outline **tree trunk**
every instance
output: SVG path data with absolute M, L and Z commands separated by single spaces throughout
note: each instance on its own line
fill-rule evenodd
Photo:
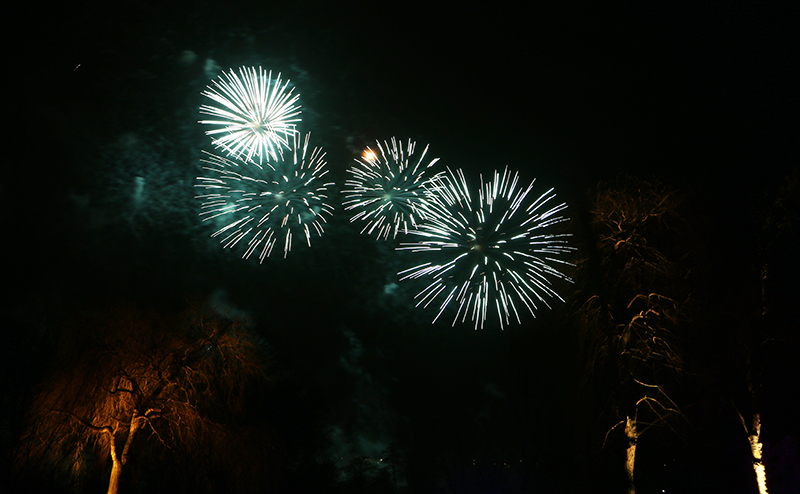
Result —
M 119 460 L 112 456 L 112 466 L 111 475 L 107 492 L 107 494 L 118 494 L 119 479 L 121 475 L 122 469 L 122 465 Z
M 768 494 L 766 478 L 765 467 L 762 461 L 762 444 L 760 441 L 760 413 L 753 413 L 752 428 L 749 434 L 749 440 L 751 448 L 753 466 L 760 494 Z
M 119 481 L 122 473 L 122 469 L 127 461 L 128 452 L 133 441 L 133 439 L 140 426 L 142 418 L 138 416 L 134 412 L 134 417 L 132 418 L 125 444 L 121 455 L 117 455 L 116 444 L 116 439 L 115 434 L 111 434 L 111 441 L 110 450 L 112 461 L 112 469 L 107 494 L 118 494 L 119 490 Z
M 626 453 L 626 460 L 625 467 L 628 479 L 628 494 L 635 494 L 634 475 L 635 456 L 638 437 L 639 434 L 636 427 L 636 420 L 628 416 L 626 419 L 625 434 L 628 440 L 628 443 Z

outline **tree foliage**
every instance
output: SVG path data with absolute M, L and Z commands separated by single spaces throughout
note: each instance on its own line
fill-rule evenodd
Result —
M 679 371 L 683 364 L 678 328 L 688 319 L 686 309 L 691 300 L 687 282 L 690 271 L 686 258 L 690 249 L 686 225 L 679 212 L 681 200 L 678 194 L 660 183 L 629 181 L 602 185 L 598 188 L 590 213 L 589 255 L 580 261 L 577 277 L 581 277 L 583 292 L 579 313 L 591 349 L 587 362 L 591 367 L 610 363 L 619 370 L 617 381 L 635 385 L 635 380 L 651 382 L 660 374 Z
M 45 472 L 79 490 L 84 482 L 105 474 L 111 461 L 112 471 L 109 492 L 115 491 L 120 472 L 134 452 L 148 450 L 150 458 L 171 456 L 179 464 L 190 457 L 193 471 L 200 470 L 203 462 L 213 462 L 206 454 L 211 444 L 220 444 L 228 429 L 244 417 L 250 388 L 265 383 L 264 352 L 244 321 L 226 319 L 205 308 L 195 307 L 182 313 L 160 312 L 127 305 L 118 305 L 112 309 L 82 315 L 69 325 L 59 346 L 59 354 L 47 377 L 37 389 L 28 417 L 28 427 L 20 443 L 17 454 L 20 470 L 28 472 Z
M 628 179 L 599 185 L 590 207 L 584 259 L 579 261 L 575 278 L 581 289 L 576 302 L 576 313 L 584 338 L 585 359 L 584 392 L 590 394 L 593 388 L 611 391 L 602 406 L 608 432 L 616 428 L 623 430 L 628 441 L 629 461 L 633 462 L 637 437 L 648 427 L 679 411 L 668 390 L 685 366 L 684 335 L 690 320 L 689 308 L 692 304 L 689 277 L 692 270 L 688 254 L 692 249 L 689 229 L 680 212 L 682 198 L 671 188 L 659 182 Z M 632 462 L 628 474 L 632 485 Z

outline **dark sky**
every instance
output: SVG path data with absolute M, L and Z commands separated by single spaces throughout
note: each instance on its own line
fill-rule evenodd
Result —
M 525 422 L 525 413 L 544 421 L 560 411 L 536 406 L 537 397 L 562 400 L 555 375 L 569 375 L 571 358 L 558 353 L 572 344 L 569 335 L 552 335 L 547 322 L 559 318 L 558 309 L 504 332 L 427 324 L 433 314 L 414 312 L 407 289 L 386 294 L 399 264 L 391 247 L 357 235 L 339 208 L 326 235 L 284 261 L 278 257 L 260 265 L 219 247 L 196 217 L 193 184 L 201 149 L 211 150 L 199 123 L 200 94 L 211 78 L 205 69 L 212 62 L 225 69 L 257 64 L 290 78 L 303 98 L 303 126 L 327 152 L 332 177 L 339 185 L 359 148 L 393 136 L 429 144 L 442 163 L 476 174 L 508 166 L 579 205 L 590 186 L 619 176 L 660 177 L 698 197 L 720 229 L 733 237 L 736 225 L 797 160 L 796 8 L 788 2 L 695 2 L 691 9 L 674 3 L 623 6 L 612 2 L 514 7 L 508 2 L 485 2 L 474 7 L 402 2 L 340 6 L 333 2 L 124 2 L 63 3 L 53 9 L 30 3 L 8 20 L 6 118 L 10 131 L 0 183 L 5 244 L 4 279 L 17 290 L 8 303 L 23 312 L 103 303 L 116 298 L 178 301 L 193 293 L 208 294 L 256 317 L 273 343 L 279 366 L 316 398 L 317 413 L 333 430 L 334 443 L 344 452 L 372 454 L 400 436 L 406 424 L 471 421 L 479 416 L 510 424 Z M 146 204 L 135 208 L 130 200 L 136 177 L 144 177 L 148 193 Z
M 9 234 L 24 241 L 8 242 L 21 262 L 48 273 L 64 265 L 79 266 L 70 256 L 106 232 L 98 226 L 128 222 L 133 229 L 196 237 L 204 232 L 187 217 L 195 205 L 181 196 L 196 176 L 200 150 L 209 147 L 199 123 L 200 93 L 217 72 L 204 70 L 207 63 L 224 69 L 259 64 L 292 79 L 302 97 L 304 127 L 327 152 L 332 178 L 341 184 L 357 150 L 393 135 L 431 145 L 431 155 L 441 157 L 440 166 L 462 167 L 474 176 L 507 166 L 578 206 L 588 187 L 624 174 L 645 178 L 658 176 L 697 193 L 722 229 L 735 228 L 739 217 L 780 181 L 797 156 L 792 31 L 795 10 L 778 2 L 766 6 L 698 4 L 691 9 L 672 6 L 543 6 L 521 9 L 503 5 L 460 8 L 424 3 L 340 6 L 324 2 L 232 2 L 223 7 L 215 2 L 124 3 L 65 4 L 39 13 L 32 5 L 8 27 L 13 39 L 6 79 L 13 84 L 7 104 L 11 134 L 2 186 Z M 153 186 L 147 212 L 130 211 L 130 194 L 137 176 Z M 200 252 L 186 253 L 171 241 L 173 255 L 188 259 Z

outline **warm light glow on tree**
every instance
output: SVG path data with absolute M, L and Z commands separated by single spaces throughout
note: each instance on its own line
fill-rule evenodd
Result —
M 111 460 L 108 494 L 117 493 L 132 450 L 148 437 L 152 443 L 177 454 L 191 455 L 207 449 L 210 439 L 223 432 L 219 421 L 243 411 L 244 389 L 264 376 L 260 352 L 243 321 L 228 321 L 210 312 L 201 310 L 178 314 L 154 313 L 126 306 L 120 306 L 106 313 L 93 314 L 74 324 L 56 366 L 41 387 L 29 412 L 29 426 L 21 441 L 19 461 L 34 468 L 52 464 L 57 471 L 70 471 L 76 488 L 92 468 L 102 471 Z
M 626 417 L 625 430 L 624 430 L 628 443 L 626 450 L 626 460 L 625 467 L 629 482 L 628 494 L 635 494 L 634 473 L 636 450 L 639 433 L 637 429 L 637 423 L 636 418 Z
M 599 379 L 600 369 L 617 378 L 618 387 L 609 392 L 618 400 L 614 407 L 618 422 L 607 431 L 606 436 L 616 428 L 624 430 L 626 448 L 625 465 L 629 494 L 635 493 L 634 471 L 638 439 L 650 427 L 682 413 L 666 389 L 679 375 L 684 364 L 679 332 L 688 326 L 691 294 L 686 283 L 689 271 L 683 262 L 686 250 L 681 243 L 689 241 L 684 222 L 678 212 L 679 200 L 674 192 L 658 183 L 643 182 L 632 179 L 622 183 L 600 185 L 590 213 L 597 258 L 579 261 L 577 277 L 584 286 L 592 288 L 578 312 L 593 346 L 587 357 L 587 379 Z M 589 273 L 601 279 L 589 281 L 582 277 Z
M 768 492 L 767 488 L 765 467 L 762 460 L 762 444 L 760 440 L 760 432 L 761 430 L 760 415 L 756 412 L 753 417 L 753 429 L 749 435 L 749 439 L 753 461 L 753 465 L 760 494 L 767 494 Z

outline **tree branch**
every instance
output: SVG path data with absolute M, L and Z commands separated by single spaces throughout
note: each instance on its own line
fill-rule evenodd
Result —
M 612 431 L 617 427 L 627 422 L 624 420 L 622 420 L 616 424 L 609 429 L 606 433 L 601 449 L 603 449 L 605 446 L 608 436 L 610 433 Z
M 97 426 L 93 424 L 89 421 L 71 412 L 63 410 L 54 410 L 54 412 L 64 414 L 69 416 L 83 425 L 95 431 L 100 432 L 108 432 L 113 436 L 115 429 L 107 425 L 103 426 Z

